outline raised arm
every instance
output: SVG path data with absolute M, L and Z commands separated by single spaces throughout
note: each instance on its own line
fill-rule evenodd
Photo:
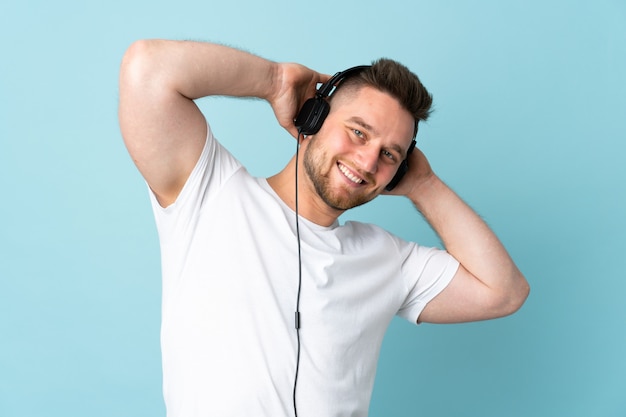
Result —
M 293 119 L 297 110 L 306 97 L 314 94 L 316 84 L 327 78 L 298 64 L 279 64 L 239 50 L 211 43 L 185 41 L 145 40 L 133 43 L 123 58 L 120 74 L 120 88 L 119 119 L 123 138 L 133 160 L 162 205 L 167 206 L 175 200 L 197 161 L 202 150 L 207 133 L 206 121 L 193 100 L 206 96 L 221 95 L 239 97 L 255 97 L 267 100 L 272 106 L 278 120 L 292 135 L 296 134 Z
M 407 195 L 440 237 L 447 251 L 455 257 L 461 264 L 451 283 L 425 307 L 419 318 L 419 322 L 450 323 L 482 320 L 495 318 L 511 314 L 520 308 L 528 296 L 529 285 L 498 238 L 482 219 L 455 193 L 435 175 L 423 153 L 417 149 L 412 155 L 410 175 L 399 192 Z

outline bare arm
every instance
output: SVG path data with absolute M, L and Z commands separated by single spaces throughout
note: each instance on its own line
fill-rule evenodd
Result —
M 120 93 L 119 114 L 120 126 L 125 143 L 135 163 L 163 206 L 171 204 L 177 197 L 201 153 L 207 133 L 204 117 L 194 102 L 197 98 L 214 95 L 222 95 L 238 97 L 255 97 L 267 100 L 272 106 L 280 124 L 294 136 L 293 116 L 305 98 L 314 94 L 317 82 L 324 81 L 325 77 L 305 67 L 295 64 L 278 64 L 242 51 L 216 44 L 185 41 L 146 40 L 135 42 L 127 51 L 123 59 L 120 72 Z
M 529 293 L 529 285 L 498 238 L 482 219 L 445 184 L 435 175 L 422 152 L 417 149 L 412 155 L 410 176 L 412 180 L 403 181 L 401 192 L 407 195 L 441 238 L 445 247 L 461 264 L 451 283 L 425 307 L 419 318 L 420 322 L 445 323 L 463 322 L 490 319 L 511 314 L 520 308 Z

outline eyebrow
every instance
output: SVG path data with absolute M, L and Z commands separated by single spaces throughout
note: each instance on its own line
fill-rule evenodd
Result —
M 352 122 L 369 131 L 376 136 L 378 135 L 378 131 L 374 127 L 367 123 L 361 118 L 357 116 L 349 118 L 348 121 Z M 397 152 L 402 158 L 406 158 L 406 149 L 404 149 L 397 144 L 392 144 L 389 148 Z
M 356 116 L 349 118 L 349 121 L 358 124 L 358 125 L 374 134 L 377 137 L 378 133 L 376 129 L 372 126 L 365 122 L 362 118 Z

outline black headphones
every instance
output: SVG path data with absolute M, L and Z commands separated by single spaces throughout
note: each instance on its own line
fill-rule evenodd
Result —
M 299 133 L 305 135 L 313 135 L 319 131 L 330 110 L 330 105 L 326 99 L 337 89 L 342 81 L 351 76 L 363 70 L 372 67 L 368 65 L 362 65 L 353 67 L 337 73 L 318 88 L 315 97 L 308 99 L 303 105 L 294 121 Z M 408 162 L 405 158 L 401 163 L 395 175 L 389 184 L 384 188 L 389 192 L 397 185 L 408 170 Z M 413 150 L 416 144 L 415 138 L 413 139 L 407 153 L 407 158 Z

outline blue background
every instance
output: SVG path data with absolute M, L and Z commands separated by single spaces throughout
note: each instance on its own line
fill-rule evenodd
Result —
M 240 1 L 44 1 L 2 1 L 0 18 L 0 417 L 163 416 L 159 344 L 160 278 L 158 242 L 145 186 L 124 149 L 117 122 L 117 81 L 120 58 L 132 40 L 151 37 L 215 41 L 239 47 L 277 61 L 297 61 L 327 74 L 383 56 L 400 60 L 416 72 L 434 95 L 436 112 L 420 130 L 419 142 L 438 173 L 490 223 L 533 286 L 530 298 L 520 312 L 506 319 L 461 325 L 415 327 L 399 319 L 393 322 L 383 346 L 370 416 L 621 416 L 626 416 L 626 280 L 625 271 L 626 193 L 626 127 L 626 4 L 623 0 L 575 1 L 441 1 L 403 0 Z M 283 166 L 294 151 L 294 141 L 277 125 L 266 102 L 219 98 L 200 101 L 218 137 L 258 176 L 270 175 Z M 384 197 L 343 216 L 377 223 L 402 236 L 431 246 L 439 241 L 404 199 Z

